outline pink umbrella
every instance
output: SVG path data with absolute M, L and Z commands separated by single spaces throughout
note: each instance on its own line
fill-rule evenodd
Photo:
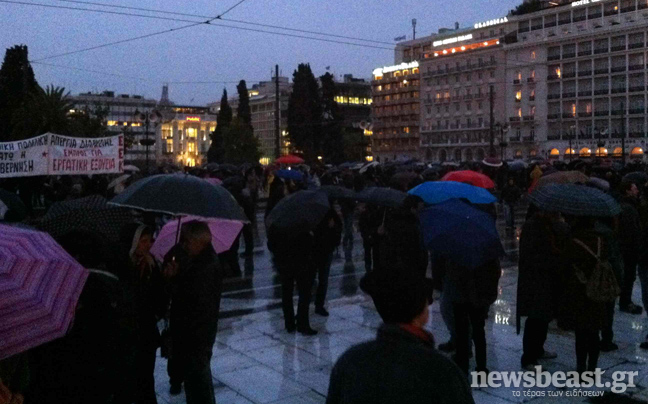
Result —
M 73 320 L 77 302 L 89 273 L 70 256 L 46 233 L 3 225 L 0 225 L 0 360 L 14 355 L 61 337 L 66 334 Z
M 176 244 L 176 239 L 178 231 L 178 226 L 185 222 L 194 221 L 199 221 L 206 222 L 210 229 L 212 236 L 212 245 L 217 253 L 221 253 L 230 249 L 243 227 L 243 223 L 238 221 L 219 219 L 211 219 L 189 216 L 184 216 L 179 221 L 173 220 L 164 225 L 156 239 L 151 249 L 151 253 L 156 257 L 161 260 L 163 259 L 165 254 Z

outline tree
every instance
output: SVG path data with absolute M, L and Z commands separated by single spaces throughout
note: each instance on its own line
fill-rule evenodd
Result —
M 249 95 L 246 84 L 245 80 L 241 80 L 238 85 L 237 88 L 239 100 L 237 111 L 237 116 L 242 122 L 251 126 L 252 120 L 251 116 L 251 112 L 249 100 Z
M 245 163 L 257 163 L 261 155 L 259 151 L 258 139 L 255 137 L 251 126 L 237 116 L 223 132 L 224 161 L 228 163 L 239 165 Z
M 40 88 L 35 78 L 33 70 L 28 59 L 28 51 L 27 46 L 19 45 L 11 48 L 7 49 L 3 63 L 0 69 L 0 141 L 16 140 L 28 137 L 24 133 L 20 133 L 15 131 L 16 122 L 19 122 L 19 115 L 22 117 L 20 113 L 26 105 L 30 97 L 37 92 Z
M 83 109 L 76 109 L 74 113 L 68 115 L 68 120 L 67 135 L 78 137 L 101 137 L 109 135 L 106 124 L 107 118 L 110 112 L 110 108 L 106 105 L 95 104 L 93 107 L 86 107 Z M 125 133 L 125 145 L 127 149 L 132 146 L 134 136 L 131 134 L 129 139 L 128 133 Z
M 333 75 L 327 73 L 320 77 L 321 87 L 322 109 L 322 128 L 321 139 L 322 151 L 325 161 L 335 164 L 339 164 L 345 161 L 345 150 L 343 124 L 343 117 L 335 98 L 337 91 Z
M 300 64 L 293 74 L 293 89 L 289 99 L 288 112 L 288 125 L 287 129 L 289 138 L 295 148 L 303 152 L 307 161 L 315 162 L 317 156 L 320 151 L 320 141 L 322 110 L 318 84 L 313 74 L 309 64 Z
M 228 102 L 227 90 L 224 88 L 220 104 L 220 109 L 217 118 L 217 125 L 215 131 L 210 134 L 212 142 L 208 152 L 208 162 L 223 162 L 224 152 L 223 148 L 224 140 L 224 132 L 229 126 L 232 121 L 232 110 Z
M 543 0 L 525 0 L 513 10 L 511 10 L 511 15 L 522 15 L 530 13 L 539 11 L 543 9 Z

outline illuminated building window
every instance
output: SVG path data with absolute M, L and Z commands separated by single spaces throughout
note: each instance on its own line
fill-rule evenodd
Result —
M 522 110 L 523 109 L 519 108 L 517 110 L 517 116 L 521 118 L 522 116 Z
M 187 152 L 190 153 L 195 153 L 196 151 L 196 146 L 195 142 L 188 142 L 187 145 Z
M 536 74 L 535 70 L 531 70 L 530 73 L 530 78 L 535 79 L 536 75 Z
M 399 77 L 401 76 L 401 72 L 400 71 L 396 71 L 393 76 L 395 77 Z
M 418 74 L 419 72 L 419 68 L 413 68 L 412 70 L 412 74 Z
M 113 120 L 109 120 L 108 122 L 107 120 L 107 126 L 115 126 L 119 123 L 118 122 Z
M 403 132 L 406 133 L 410 133 L 410 128 L 408 127 L 404 127 Z
M 560 155 L 560 151 L 557 149 L 555 148 L 551 150 L 550 153 L 551 156 L 558 156 Z
M 517 71 L 516 75 L 516 79 L 521 81 L 522 77 L 522 75 L 521 71 Z
M 167 138 L 165 141 L 164 146 L 165 144 L 165 153 L 173 153 L 173 139 L 171 138 Z
M 531 53 L 531 58 L 532 60 L 536 59 L 536 53 L 537 52 L 533 51 Z
M 562 77 L 562 73 L 560 68 L 559 67 L 555 69 L 555 73 L 558 78 L 561 78 Z
M 584 147 L 586 148 L 582 148 L 579 153 L 580 156 L 587 157 L 591 156 L 591 149 Z
M 186 131 L 186 135 L 188 139 L 196 139 L 197 137 L 198 132 L 196 128 L 188 128 L 184 131 Z
M 530 116 L 535 116 L 536 108 L 535 106 L 531 106 L 530 111 Z
M 571 107 L 572 115 L 573 116 L 575 117 L 577 113 L 576 110 L 576 105 L 574 102 Z
M 517 91 L 515 97 L 516 101 L 521 101 L 522 97 L 522 93 L 521 91 Z

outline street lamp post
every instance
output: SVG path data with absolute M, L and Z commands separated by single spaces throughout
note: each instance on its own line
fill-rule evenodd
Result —
M 496 126 L 496 130 L 500 130 L 500 160 L 504 162 L 505 152 L 506 147 L 507 149 L 508 143 L 504 137 L 508 130 L 505 126 L 497 122 Z
M 136 119 L 141 122 L 145 124 L 145 139 L 140 141 L 141 145 L 145 146 L 146 171 L 147 175 L 150 171 L 149 164 L 149 147 L 155 144 L 155 139 L 150 139 L 149 136 L 150 132 L 149 131 L 151 122 L 156 128 L 158 123 L 162 117 L 161 113 L 157 110 L 142 112 L 136 109 L 134 114 Z

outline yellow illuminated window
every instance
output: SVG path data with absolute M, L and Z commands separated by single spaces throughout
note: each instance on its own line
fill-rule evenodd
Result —
M 371 136 L 373 135 L 373 131 L 365 129 L 364 132 L 364 136 Z
M 562 72 L 561 74 L 561 70 L 560 68 L 556 68 L 555 72 L 557 77 L 560 78 L 561 78 Z
M 412 68 L 412 74 L 417 74 L 419 73 L 419 69 L 418 68 L 414 68 L 413 70 Z
M 173 139 L 171 138 L 167 138 L 166 141 L 166 153 L 173 153 Z
M 110 120 L 108 121 L 107 122 L 107 126 L 115 126 L 119 123 L 118 122 L 114 120 Z
M 523 109 L 519 108 L 518 107 L 517 112 L 518 117 L 520 117 L 521 119 L 522 115 L 522 110 Z
M 404 127 L 404 133 L 410 133 L 410 128 L 408 127 Z
M 531 53 L 531 59 L 536 59 L 536 53 L 537 52 L 533 51 Z
M 535 98 L 535 89 L 532 89 L 530 93 L 530 97 L 533 98 Z
M 517 101 L 520 101 L 522 98 L 522 93 L 521 91 L 517 91 L 515 97 Z
M 402 73 L 405 77 L 405 75 L 409 75 L 410 71 L 409 73 L 409 70 L 405 69 L 405 71 L 404 69 Z
M 394 77 L 399 77 L 401 76 L 401 72 L 400 71 L 396 71 L 395 73 L 394 71 Z
M 572 114 L 575 118 L 576 114 L 576 104 L 574 104 L 576 103 L 572 104 L 571 108 L 572 112 Z
M 197 135 L 198 133 L 196 128 L 186 128 L 186 135 L 188 139 L 193 139 L 197 138 Z
M 195 153 L 196 151 L 196 144 L 193 142 L 188 142 L 187 145 L 187 152 L 190 153 Z

